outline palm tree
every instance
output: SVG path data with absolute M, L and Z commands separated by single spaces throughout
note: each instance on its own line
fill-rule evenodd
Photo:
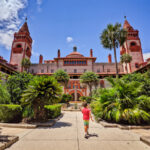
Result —
M 131 56 L 128 54 L 123 54 L 120 58 L 122 64 L 125 63 L 126 65 L 126 69 L 127 67 L 128 62 L 129 64 L 132 60 L 132 56 Z M 128 69 L 127 68 L 127 73 L 128 73 Z
M 62 92 L 62 90 L 58 82 L 52 77 L 40 76 L 36 76 L 29 84 L 27 88 L 22 95 L 22 100 L 21 98 L 22 105 L 31 107 L 32 109 L 33 107 L 34 115 L 34 119 L 39 121 L 44 120 L 46 120 L 46 114 L 44 106 L 47 105 L 58 103 L 58 102 L 60 99 Z
M 127 35 L 127 31 L 122 28 L 121 29 L 121 24 L 117 23 L 115 25 L 109 24 L 108 23 L 106 30 L 105 28 L 100 37 L 100 39 L 102 44 L 104 48 L 106 48 L 112 50 L 112 49 L 114 50 L 114 54 L 116 69 L 116 76 L 118 79 L 118 66 L 116 52 L 116 48 L 118 48 L 118 47 L 123 45 L 126 40 Z
M 30 59 L 26 58 L 24 58 L 21 63 L 22 67 L 24 68 L 27 73 L 28 71 L 28 70 L 31 64 Z
M 65 71 L 60 69 L 61 70 L 57 70 L 54 74 L 55 79 L 62 85 L 65 87 L 67 86 L 68 82 L 70 77 L 69 76 Z
M 95 86 L 95 88 L 97 84 L 99 80 L 98 81 L 98 76 L 93 72 L 85 72 L 82 76 L 81 74 L 80 80 L 81 78 L 80 82 L 87 85 L 89 87 L 90 93 L 89 95 L 91 96 L 92 94 L 92 86 Z

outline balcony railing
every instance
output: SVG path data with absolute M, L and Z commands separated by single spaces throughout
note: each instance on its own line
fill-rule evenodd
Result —
M 23 49 L 24 48 L 13 48 L 13 52 L 16 53 L 22 53 Z
M 133 52 L 137 52 L 140 51 L 141 47 L 140 49 L 140 46 L 130 46 L 130 50 Z

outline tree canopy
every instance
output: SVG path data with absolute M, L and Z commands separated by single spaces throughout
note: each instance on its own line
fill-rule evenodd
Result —
M 117 62 L 116 49 L 117 48 L 120 46 L 122 46 L 126 40 L 127 36 L 127 31 L 125 29 L 121 28 L 121 24 L 117 23 L 115 25 L 109 24 L 108 23 L 106 30 L 105 28 L 100 37 L 101 43 L 105 49 L 106 48 L 112 50 L 112 49 L 114 50 L 114 54 L 116 67 L 116 77 L 118 77 L 118 66 Z
M 68 74 L 63 70 L 60 69 L 58 70 L 54 73 L 54 76 L 57 81 L 64 86 L 67 86 L 69 79 L 70 78 Z
M 25 71 L 27 71 L 31 64 L 30 59 L 26 58 L 24 58 L 21 63 L 22 67 L 24 67 Z
M 98 85 L 97 84 L 99 80 L 98 81 L 98 76 L 93 72 L 85 72 L 82 76 L 81 74 L 80 80 L 81 78 L 80 82 L 87 85 L 89 87 L 90 93 L 90 97 L 92 93 L 92 86 Z

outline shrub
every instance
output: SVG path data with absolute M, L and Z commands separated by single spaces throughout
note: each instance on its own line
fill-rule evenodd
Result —
M 150 97 L 148 97 L 144 95 L 143 95 L 138 98 L 139 102 L 139 108 L 149 113 L 150 113 Z
M 0 83 L 0 104 L 9 104 L 10 102 L 10 96 L 5 85 Z
M 33 108 L 29 106 L 27 106 L 23 108 L 22 117 L 25 118 L 32 119 L 34 116 Z
M 11 76 L 10 75 L 7 81 L 7 88 L 10 95 L 11 102 L 14 104 L 20 104 L 21 102 L 20 103 L 21 96 L 24 90 L 27 88 L 29 81 L 33 79 L 33 76 L 30 74 L 28 74 L 24 72 L 22 73 L 15 74 Z
M 92 112 L 94 115 L 96 120 L 98 120 L 98 118 L 102 118 L 102 113 L 103 115 L 102 110 L 103 110 L 101 106 L 102 106 L 99 101 L 93 101 L 90 105 Z
M 72 96 L 69 94 L 63 94 L 61 98 L 61 103 L 67 103 L 72 100 Z
M 45 109 L 46 109 L 47 116 L 49 119 L 53 119 L 57 117 L 61 114 L 61 104 L 58 104 L 54 105 L 45 105 Z
M 12 123 L 16 122 L 14 123 L 19 122 L 20 122 L 22 118 L 22 107 L 19 105 L 11 105 L 1 104 L 0 107 L 0 121 L 3 122 L 7 122 L 5 123 L 11 122 L 9 123 L 14 122 Z
M 92 97 L 88 96 L 81 96 L 79 99 L 82 101 L 86 101 L 87 103 L 91 103 L 92 99 Z
M 124 80 L 120 79 L 114 79 L 110 78 L 108 79 L 111 83 L 113 88 L 107 89 L 103 89 L 99 90 L 99 95 L 96 99 L 95 103 L 93 102 L 91 106 L 92 110 L 96 117 L 99 117 L 105 120 L 113 122 L 129 124 L 136 124 L 134 125 L 141 124 L 149 124 L 150 122 L 150 116 L 149 112 L 150 108 L 149 104 L 150 100 L 148 97 L 139 97 L 139 94 L 143 86 L 137 81 L 125 82 Z

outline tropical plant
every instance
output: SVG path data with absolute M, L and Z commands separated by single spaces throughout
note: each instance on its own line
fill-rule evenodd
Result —
M 88 103 L 91 103 L 92 99 L 92 97 L 88 96 L 82 96 L 78 99 L 80 100 L 84 102 L 84 101 Z
M 22 95 L 22 100 L 21 98 L 22 104 L 22 105 L 27 106 L 31 106 L 29 107 L 33 108 L 34 114 L 34 119 L 37 120 L 45 120 L 47 119 L 44 106 L 46 105 L 55 104 L 53 103 L 58 103 L 60 100 L 61 95 L 62 91 L 61 87 L 57 81 L 52 77 L 41 76 L 37 76 L 31 81 L 30 82 L 27 89 L 26 89 Z
M 125 63 L 126 65 L 126 69 L 127 67 L 128 62 L 129 64 L 132 60 L 132 56 L 131 56 L 128 54 L 123 54 L 120 58 L 122 64 Z M 128 73 L 128 69 L 127 68 L 127 73 Z
M 80 80 L 81 78 L 80 82 L 87 85 L 89 87 L 90 93 L 89 95 L 91 96 L 92 94 L 92 87 L 97 84 L 99 80 L 97 75 L 93 72 L 85 72 L 82 76 L 81 74 Z
M 22 66 L 27 73 L 29 68 L 31 64 L 31 63 L 30 59 L 26 58 L 24 58 L 21 63 Z
M 30 81 L 31 80 L 33 79 L 33 75 L 29 74 L 28 74 L 25 72 L 21 73 L 20 73 L 9 76 L 9 77 L 7 81 L 7 88 L 10 95 L 11 102 L 14 104 L 20 104 L 21 94 L 22 96 L 23 91 L 27 88 L 28 84 Z
M 58 69 L 60 70 L 57 70 L 54 74 L 55 79 L 62 85 L 65 87 L 67 86 L 69 80 L 69 76 L 64 70 Z
M 94 113 L 101 118 L 106 120 L 109 121 L 123 123 L 131 124 L 135 124 L 150 123 L 150 114 L 145 110 L 150 108 L 145 108 L 145 106 L 142 102 L 142 96 L 139 100 L 139 92 L 141 91 L 142 87 L 142 86 L 139 82 L 135 81 L 132 81 L 129 83 L 124 82 L 122 79 L 116 79 L 108 78 L 108 81 L 112 84 L 112 88 L 108 89 L 100 89 L 99 91 L 100 93 L 95 102 L 94 101 L 92 107 Z M 99 109 L 96 107 L 99 106 Z
M 117 61 L 116 48 L 118 48 L 118 47 L 123 45 L 126 40 L 127 35 L 127 31 L 122 28 L 121 29 L 121 24 L 117 23 L 115 25 L 109 24 L 108 23 L 106 30 L 105 28 L 100 37 L 100 39 L 102 44 L 104 48 L 106 48 L 112 50 L 112 49 L 114 50 L 114 54 L 116 69 L 116 77 L 118 77 L 118 65 Z
M 140 92 L 138 94 L 140 95 L 138 96 L 145 95 L 150 97 L 150 80 L 149 71 L 143 74 L 139 73 L 128 74 L 122 77 L 122 79 L 125 83 L 129 83 L 133 81 L 136 81 L 140 83 L 142 87 Z
M 72 95 L 68 94 L 63 94 L 61 98 L 61 103 L 70 103 L 68 102 L 72 100 Z

